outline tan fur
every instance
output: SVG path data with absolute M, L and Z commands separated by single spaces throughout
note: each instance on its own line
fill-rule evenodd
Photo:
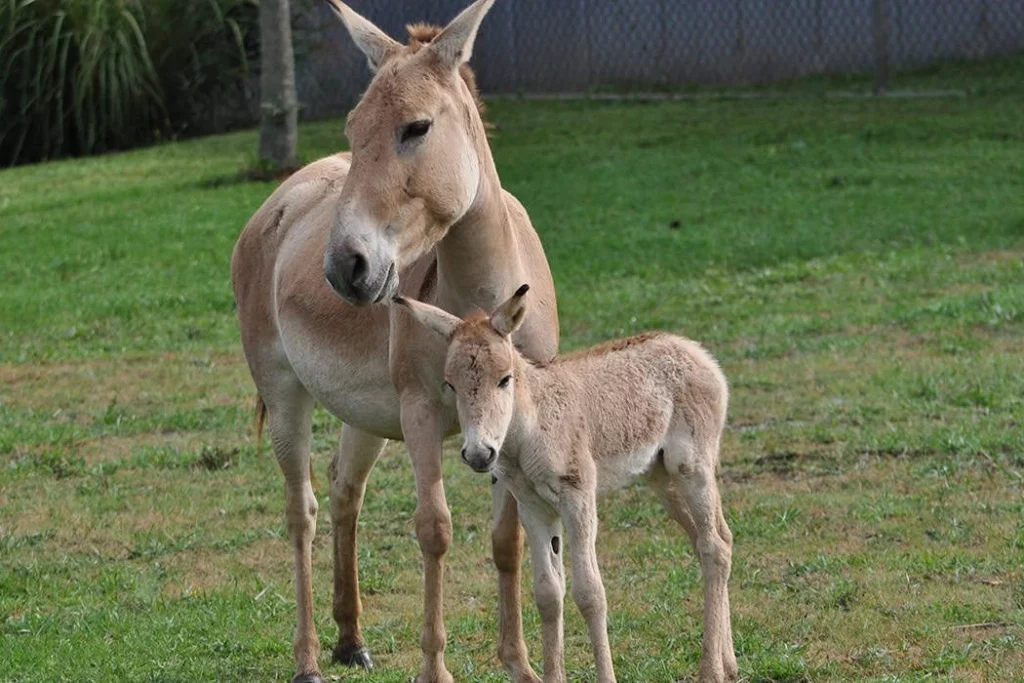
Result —
M 423 46 L 432 42 L 443 29 L 436 25 L 424 23 L 415 23 L 405 26 L 409 36 L 408 46 L 413 53 L 418 52 Z M 460 74 L 470 93 L 482 119 L 486 113 L 486 105 L 480 94 L 476 79 L 475 73 L 468 63 L 463 63 L 459 69 Z M 484 120 L 485 127 L 490 128 L 488 122 Z
M 607 606 L 594 550 L 597 534 L 596 497 L 643 476 L 658 493 L 670 516 L 685 528 L 700 558 L 705 587 L 704 651 L 699 672 L 701 681 L 722 681 L 737 676 L 727 589 L 733 541 L 723 514 L 716 479 L 728 399 L 727 381 L 712 356 L 696 342 L 667 333 L 649 333 L 614 341 L 537 366 L 517 352 L 508 336 L 509 323 L 525 312 L 525 297 L 517 294 L 488 317 L 475 314 L 462 321 L 429 305 L 401 300 L 419 321 L 434 330 L 447 329 L 446 380 L 453 388 L 465 441 L 462 459 L 479 471 L 490 470 L 496 484 L 510 488 L 517 500 L 531 550 L 535 576 L 535 595 L 542 618 L 545 655 L 545 681 L 564 681 L 562 618 L 564 579 L 560 554 L 562 522 L 570 531 L 574 577 L 573 596 L 587 622 L 596 661 L 599 683 L 615 681 L 605 622 Z
M 309 474 L 312 406 L 318 401 L 344 422 L 339 448 L 329 468 L 330 511 L 334 529 L 334 618 L 340 630 L 334 657 L 350 663 L 368 664 L 360 623 L 356 530 L 369 473 L 388 438 L 407 440 L 416 481 L 416 532 L 424 558 L 423 662 L 417 681 L 447 683 L 453 679 L 444 665 L 443 561 L 451 542 L 451 520 L 441 478 L 441 439 L 457 430 L 457 417 L 442 391 L 445 345 L 398 309 L 378 304 L 399 293 L 422 298 L 460 315 L 479 308 L 492 309 L 513 283 L 534 282 L 538 303 L 515 336 L 529 358 L 545 362 L 557 353 L 558 328 L 554 288 L 541 244 L 521 204 L 501 187 L 488 144 L 471 73 L 465 67 L 478 26 L 493 0 L 477 0 L 440 32 L 414 27 L 408 47 L 398 44 L 338 0 L 330 1 L 377 73 L 345 126 L 352 150 L 315 161 L 286 180 L 252 217 L 234 248 L 232 276 L 244 351 L 266 413 L 268 431 L 286 483 L 286 522 L 294 551 L 298 623 L 293 644 L 297 670 L 308 681 L 319 681 L 319 646 L 312 613 L 312 543 L 318 509 Z M 516 507 L 507 491 L 495 490 L 493 548 L 499 571 L 500 657 L 515 681 L 536 683 L 523 643 L 518 591 L 521 539 Z M 410 122 L 429 120 L 429 131 L 409 142 L 400 142 Z

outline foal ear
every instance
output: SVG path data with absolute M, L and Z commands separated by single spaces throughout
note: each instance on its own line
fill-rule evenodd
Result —
M 440 62 L 443 66 L 453 69 L 468 61 L 471 55 L 478 29 L 485 15 L 493 4 L 494 0 L 478 0 L 464 10 L 444 28 L 440 34 L 431 41 L 429 49 L 437 54 Z
M 513 295 L 493 312 L 490 318 L 491 325 L 499 334 L 508 337 L 520 327 L 524 319 L 526 311 L 525 295 L 529 289 L 529 284 L 523 284 Z
M 400 44 L 388 36 L 371 22 L 360 15 L 339 0 L 327 0 L 331 6 L 341 19 L 356 44 L 367 58 L 372 71 L 376 72 L 380 66 L 388 57 L 401 48 Z
M 448 340 L 450 340 L 458 327 L 463 321 L 459 318 L 437 307 L 419 301 L 399 296 L 393 299 L 394 303 L 406 308 L 416 321 Z

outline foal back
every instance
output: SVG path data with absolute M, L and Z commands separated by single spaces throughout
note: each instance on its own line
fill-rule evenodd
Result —
M 673 334 L 654 332 L 618 340 L 560 358 L 553 366 L 551 383 L 569 387 L 587 426 L 586 441 L 598 470 L 598 487 L 603 491 L 616 489 L 651 471 L 668 446 L 674 457 L 690 459 L 695 446 L 704 453 L 713 453 L 717 464 L 718 441 L 725 422 L 728 399 L 727 382 L 716 361 L 699 343 Z M 561 409 L 557 404 L 567 399 L 557 390 L 544 390 L 535 397 L 542 415 Z M 578 441 L 579 435 L 563 430 L 564 438 Z

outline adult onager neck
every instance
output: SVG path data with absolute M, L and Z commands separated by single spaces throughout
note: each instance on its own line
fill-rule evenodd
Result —
M 340 630 L 333 658 L 349 665 L 372 666 L 361 632 L 355 531 L 369 473 L 388 439 L 407 440 L 416 481 L 415 528 L 424 559 L 425 614 L 421 642 L 423 661 L 417 682 L 451 682 L 443 657 L 446 638 L 442 615 L 444 562 L 453 531 L 441 476 L 442 439 L 457 430 L 457 413 L 442 400 L 444 345 L 395 307 L 378 304 L 399 293 L 429 301 L 455 314 L 498 304 L 499 293 L 526 279 L 538 284 L 540 303 L 515 338 L 534 360 L 549 360 L 558 350 L 558 323 L 552 279 L 540 242 L 521 204 L 502 189 L 488 144 L 472 74 L 466 67 L 479 25 L 494 0 L 477 0 L 443 29 L 410 25 L 410 44 L 401 45 L 337 0 L 329 0 L 376 73 L 364 96 L 348 117 L 346 132 L 352 150 L 312 163 L 285 181 L 252 217 L 235 246 L 231 270 L 243 345 L 286 484 L 286 521 L 294 551 L 298 625 L 294 645 L 298 681 L 319 681 L 318 640 L 313 621 L 311 550 L 318 510 L 309 475 L 312 406 L 317 400 L 343 421 L 340 445 L 328 469 L 334 538 L 334 618 Z M 493 551 L 499 579 L 499 656 L 516 681 L 538 681 L 528 663 L 520 622 L 519 586 L 522 534 L 513 497 L 501 486 L 494 489 Z
M 565 590 L 561 550 L 562 521 L 569 528 L 574 579 L 573 596 L 586 621 L 596 658 L 598 683 L 615 682 L 606 626 L 607 602 L 596 559 L 597 492 L 618 488 L 642 476 L 655 488 L 668 512 L 687 532 L 701 561 L 705 601 L 704 641 L 699 680 L 722 681 L 736 676 L 727 584 L 731 566 L 732 538 L 723 514 L 716 479 L 728 398 L 727 382 L 714 359 L 697 343 L 671 334 L 653 333 L 616 341 L 539 366 L 527 359 L 513 346 L 513 337 L 527 315 L 525 285 L 489 316 L 477 313 L 464 320 L 428 304 L 397 297 L 418 321 L 448 343 L 445 376 L 450 400 L 455 402 L 464 437 L 463 460 L 478 472 L 492 472 L 492 481 L 513 491 L 528 536 L 534 572 L 536 601 L 542 618 L 546 683 L 564 682 L 562 603 Z

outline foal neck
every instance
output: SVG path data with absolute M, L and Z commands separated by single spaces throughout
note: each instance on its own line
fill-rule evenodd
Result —
M 534 392 L 542 392 L 548 369 L 539 367 L 526 360 L 518 350 L 513 349 L 514 399 L 513 413 L 506 439 L 509 448 L 518 453 L 522 445 L 535 441 L 535 436 L 540 424 L 540 419 L 534 399 Z

